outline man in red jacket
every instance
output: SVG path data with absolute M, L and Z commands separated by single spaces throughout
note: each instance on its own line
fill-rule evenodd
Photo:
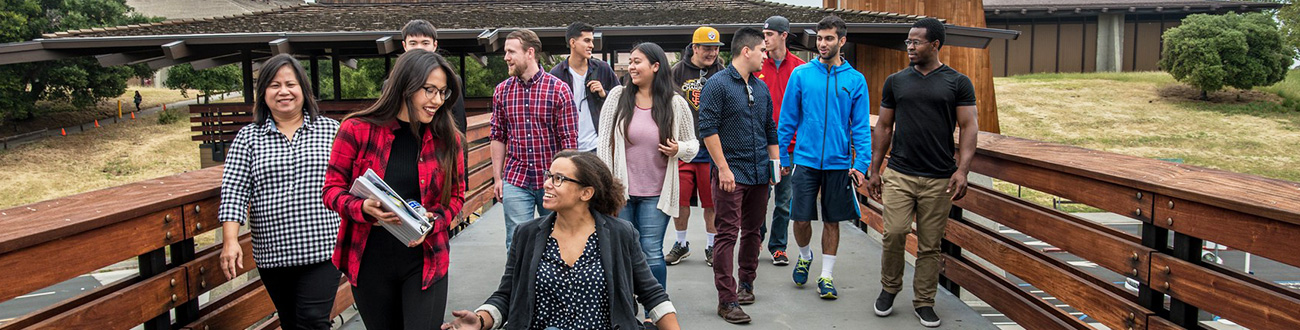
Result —
M 767 48 L 768 55 L 763 64 L 758 76 L 767 86 L 772 97 L 774 121 L 778 121 L 787 84 L 793 70 L 806 62 L 790 52 L 787 46 L 787 38 L 789 34 L 789 20 L 781 16 L 772 16 L 765 21 L 763 31 L 765 44 Z M 771 234 L 768 238 L 768 247 L 774 265 L 783 266 L 790 264 L 785 252 L 789 230 L 791 191 L 788 175 L 783 175 L 780 181 L 775 187 L 775 204 L 771 226 Z M 769 227 L 765 223 L 760 231 L 765 237 Z M 793 141 L 787 152 L 793 152 L 794 146 Z

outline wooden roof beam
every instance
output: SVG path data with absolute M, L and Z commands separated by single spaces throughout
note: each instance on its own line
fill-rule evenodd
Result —
M 478 35 L 478 43 L 484 47 L 485 53 L 495 53 L 502 47 L 499 31 L 495 29 L 493 30 L 486 30 Z
M 134 64 L 146 61 L 159 59 L 165 56 L 164 52 L 158 49 L 145 50 L 147 51 L 129 52 L 101 55 L 95 57 L 101 66 L 106 67 Z
M 391 54 L 397 50 L 396 44 L 393 40 L 393 36 L 384 36 L 375 40 L 376 46 L 379 54 Z
M 288 38 L 281 38 L 268 42 L 268 44 L 272 55 L 287 54 L 293 54 L 294 52 L 293 47 Z
M 163 44 L 161 47 L 165 56 L 169 59 L 178 59 L 190 56 L 189 50 L 184 40 L 179 40 Z

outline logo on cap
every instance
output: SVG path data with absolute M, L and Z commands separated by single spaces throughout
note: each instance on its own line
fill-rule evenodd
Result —
M 718 37 L 717 36 L 716 32 L 710 31 L 707 35 L 709 40 L 717 40 Z
M 770 28 L 770 24 L 765 22 L 763 27 L 764 29 L 768 29 Z

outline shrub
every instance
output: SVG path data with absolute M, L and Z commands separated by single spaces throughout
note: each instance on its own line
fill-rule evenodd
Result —
M 1296 50 L 1284 45 L 1282 34 L 1277 24 L 1270 16 L 1260 13 L 1237 14 L 1229 13 L 1222 15 L 1197 14 L 1189 16 L 1182 21 L 1182 25 L 1168 30 L 1163 34 L 1164 46 L 1160 67 L 1179 81 L 1201 90 L 1203 99 L 1207 99 L 1208 93 L 1222 89 L 1226 86 L 1244 90 L 1259 86 L 1268 86 L 1283 80 Z

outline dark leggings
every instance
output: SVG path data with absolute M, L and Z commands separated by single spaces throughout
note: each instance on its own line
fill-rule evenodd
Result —
M 448 290 L 447 278 L 443 277 L 431 285 L 428 289 L 422 290 L 423 251 L 421 247 L 408 248 L 380 226 L 375 226 L 370 231 L 358 274 L 357 283 L 352 292 L 366 329 L 436 329 L 441 326 L 446 309 Z
M 331 326 L 330 316 L 340 279 L 341 274 L 328 260 L 317 263 L 299 266 L 268 268 L 259 268 L 261 279 L 276 308 L 282 328 L 288 330 L 306 330 L 313 329 L 328 330 Z

